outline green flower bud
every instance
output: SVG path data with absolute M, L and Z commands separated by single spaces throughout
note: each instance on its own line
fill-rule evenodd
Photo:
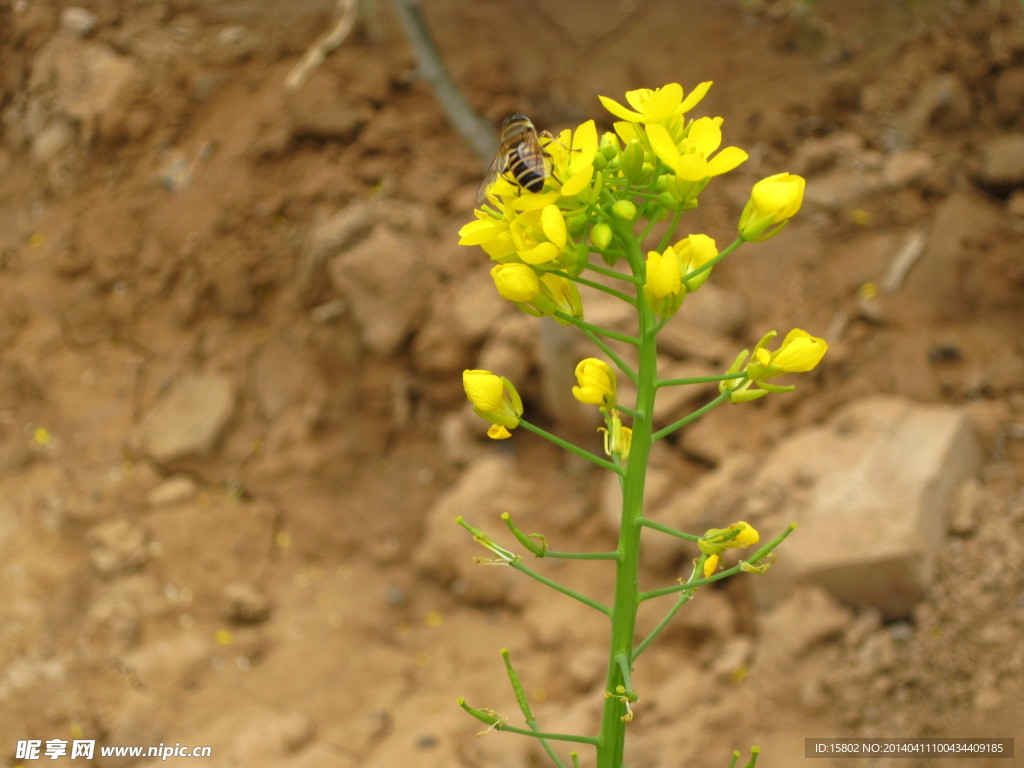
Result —
M 593 163 L 594 169 L 599 172 L 605 170 L 609 161 L 605 158 L 603 154 L 599 153 L 595 155 Z
M 599 222 L 592 227 L 590 233 L 590 243 L 598 250 L 604 250 L 609 246 L 612 238 L 612 229 L 606 222 Z
M 626 221 L 631 221 L 635 219 L 637 212 L 637 208 L 635 204 L 628 200 L 618 200 L 613 205 L 611 211 L 612 215 L 619 219 Z
M 622 173 L 628 180 L 633 181 L 639 178 L 644 161 L 644 152 L 643 147 L 639 140 L 633 139 L 628 144 L 622 154 Z

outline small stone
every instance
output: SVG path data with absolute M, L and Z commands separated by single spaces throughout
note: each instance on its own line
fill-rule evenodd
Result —
M 142 567 L 148 559 L 147 536 L 141 528 L 126 520 L 122 519 L 105 522 L 92 531 L 94 546 L 89 553 L 90 562 L 100 576 L 107 578 L 132 572 Z
M 212 454 L 234 411 L 235 397 L 233 382 L 223 374 L 190 374 L 174 384 L 164 396 L 147 411 L 140 429 L 140 451 L 158 462 L 165 463 L 188 457 L 204 457 Z
M 184 475 L 175 475 L 162 482 L 147 493 L 147 502 L 151 508 L 167 507 L 186 502 L 195 496 L 198 490 L 197 484 L 191 477 Z
M 999 191 L 1008 191 L 1012 189 L 1024 187 L 1024 133 L 1014 133 L 995 137 L 986 141 L 980 149 L 980 165 L 976 174 L 979 184 L 988 188 Z
M 60 16 L 60 24 L 62 29 L 80 37 L 86 37 L 94 31 L 98 22 L 97 16 L 93 13 L 85 8 L 74 6 L 70 6 L 63 9 Z
M 226 606 L 224 612 L 225 617 L 230 621 L 241 623 L 260 623 L 269 618 L 271 611 L 271 605 L 268 597 L 249 584 L 242 582 L 234 582 L 224 589 L 223 596 Z

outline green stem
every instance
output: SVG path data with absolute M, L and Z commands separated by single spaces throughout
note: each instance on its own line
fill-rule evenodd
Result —
M 657 522 L 643 517 L 639 523 L 644 526 L 660 532 L 690 541 L 697 542 L 703 537 L 685 533 L 669 526 Z
M 542 557 L 561 559 L 592 560 L 617 560 L 619 556 L 618 551 L 600 552 L 570 552 L 552 551 L 548 550 Z
M 654 317 L 645 302 L 639 300 L 635 305 L 637 309 L 639 334 L 638 341 L 637 393 L 630 454 L 623 481 L 622 509 L 617 552 L 614 599 L 611 615 L 611 637 L 605 691 L 615 691 L 618 685 L 628 686 L 619 663 L 620 659 L 632 660 L 640 593 L 638 588 L 640 539 L 642 527 L 644 490 L 648 463 L 652 444 L 652 423 L 657 377 L 657 351 Z M 622 700 L 612 696 L 605 699 L 601 720 L 596 768 L 622 768 L 626 723 L 622 719 L 628 710 Z M 640 276 L 644 267 L 639 242 L 625 231 L 620 238 L 629 250 L 628 259 L 635 276 Z
M 666 436 L 688 424 L 729 399 L 729 393 L 720 393 L 719 396 L 705 405 L 687 416 L 660 430 L 653 435 L 653 439 L 657 440 Z
M 657 625 L 635 648 L 632 661 L 635 662 L 643 652 L 664 629 L 681 608 L 692 598 L 694 591 L 690 590 L 680 594 L 676 602 Z M 702 554 L 694 565 L 691 575 L 687 583 L 692 582 L 701 570 L 708 555 Z
M 633 345 L 637 345 L 640 341 L 637 337 L 605 329 L 570 316 L 557 310 L 553 315 L 584 330 L 588 330 L 601 336 Z
M 519 571 L 543 584 L 584 604 L 606 615 L 611 615 L 611 610 L 607 605 L 581 594 L 550 579 L 538 573 L 521 562 L 520 558 L 508 563 L 509 566 Z
M 618 355 L 595 333 L 581 327 L 580 329 L 582 333 L 605 353 L 609 357 L 622 373 L 635 383 L 638 376 L 627 363 Z
M 583 744 L 597 745 L 598 739 L 593 737 L 570 734 L 554 733 L 522 729 L 505 724 L 502 717 L 496 713 L 477 709 L 469 706 L 462 697 L 457 700 L 459 706 L 476 719 L 498 731 L 505 731 L 541 739 L 564 741 Z
M 656 385 L 660 388 L 670 386 L 686 385 L 702 383 L 718 382 L 726 380 L 744 378 L 747 374 L 743 371 L 738 372 L 706 376 L 671 379 L 659 379 Z
M 584 458 L 601 467 L 621 475 L 624 471 L 622 467 L 610 461 L 577 446 L 521 418 L 519 425 L 561 447 Z
M 633 276 L 625 274 L 611 268 L 603 267 L 590 263 L 585 267 L 589 270 L 602 275 L 625 282 L 627 282 L 635 286 L 640 285 L 642 281 Z M 630 298 L 628 303 L 634 304 L 635 300 Z
M 559 272 L 553 272 L 555 274 L 587 287 L 600 291 L 631 305 L 635 303 L 635 299 L 622 292 L 601 283 L 580 277 L 572 277 L 567 274 Z

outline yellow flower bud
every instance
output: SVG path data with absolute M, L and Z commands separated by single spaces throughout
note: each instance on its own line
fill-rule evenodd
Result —
M 680 260 L 676 254 L 674 248 L 670 246 L 664 253 L 649 251 L 646 266 L 646 280 L 643 289 L 644 299 L 656 314 L 662 317 L 670 317 L 679 309 L 685 297 L 686 290 L 681 281 L 680 268 Z
M 524 264 L 511 263 L 507 264 L 500 264 L 492 268 L 491 273 L 492 278 L 500 295 L 507 300 L 518 303 L 526 303 L 532 301 L 541 290 L 540 281 L 533 269 Z
M 613 370 L 604 362 L 595 358 L 586 358 L 577 365 L 575 372 L 579 385 L 574 387 L 572 391 L 575 398 L 581 402 L 598 406 L 604 408 L 613 408 L 616 403 L 617 378 Z
M 756 348 L 754 354 L 755 361 L 748 365 L 747 372 L 750 379 L 757 381 L 784 374 L 806 372 L 814 369 L 827 352 L 828 346 L 825 340 L 815 337 L 800 329 L 793 329 L 788 333 L 778 350 L 771 352 L 763 346 Z M 770 339 L 774 332 L 765 338 Z
M 509 436 L 508 430 L 513 429 L 518 426 L 523 410 L 522 402 L 515 388 L 507 378 L 498 376 L 486 370 L 465 370 L 463 374 L 464 389 L 475 413 L 494 425 L 488 430 L 488 436 L 494 439 L 503 439 Z
M 750 198 L 741 215 L 739 226 L 740 235 L 747 241 L 763 241 L 775 235 L 801 208 L 805 185 L 803 177 L 786 173 L 771 176 L 756 183 L 752 189 Z
M 705 578 L 710 578 L 710 576 L 714 574 L 717 569 L 720 560 L 720 556 L 716 554 L 710 556 L 704 561 L 703 568 L 703 574 Z

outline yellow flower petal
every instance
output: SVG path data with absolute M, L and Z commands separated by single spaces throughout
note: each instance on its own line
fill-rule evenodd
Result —
M 556 205 L 548 205 L 542 209 L 541 216 L 541 226 L 546 237 L 560 249 L 565 247 L 567 240 L 567 233 L 565 221 L 561 211 Z
M 714 81 L 704 81 L 697 86 L 681 101 L 680 110 L 683 113 L 688 112 L 702 100 L 712 85 Z
M 647 135 L 649 139 L 653 150 L 663 162 L 674 170 L 680 160 L 680 154 L 673 139 L 667 130 L 661 124 L 652 124 L 647 127 Z
M 654 91 L 648 101 L 646 113 L 649 120 L 661 122 L 666 121 L 676 116 L 682 101 L 683 89 L 679 83 L 671 83 Z
M 626 108 L 614 100 L 600 95 L 599 99 L 606 110 L 615 116 L 630 122 L 639 122 L 643 119 L 643 115 Z M 629 93 L 627 93 L 627 100 L 629 97 Z
M 560 193 L 563 197 L 571 197 L 577 195 L 589 186 L 594 172 L 593 165 L 587 165 L 563 184 Z
M 748 153 L 737 147 L 731 146 L 725 148 L 716 154 L 708 163 L 709 176 L 717 176 L 732 170 L 737 167 L 748 159 Z
M 531 248 L 519 252 L 519 256 L 525 264 L 538 265 L 548 263 L 557 259 L 559 252 L 559 248 L 551 242 L 542 242 Z

